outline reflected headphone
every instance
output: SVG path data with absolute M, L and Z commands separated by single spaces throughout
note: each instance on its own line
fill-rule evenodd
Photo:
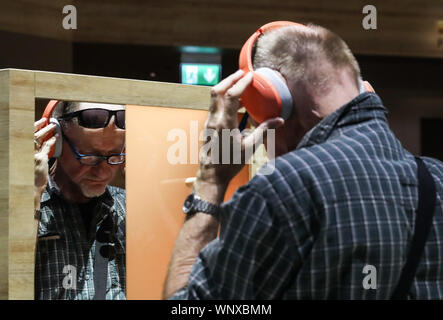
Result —
M 288 26 L 297 26 L 305 28 L 310 28 L 302 24 L 288 21 L 277 21 L 266 24 L 260 28 L 246 41 L 241 50 L 239 58 L 239 67 L 246 74 L 252 71 L 253 80 L 243 93 L 241 99 L 243 105 L 254 120 L 260 123 L 270 118 L 281 117 L 285 120 L 289 118 L 292 112 L 293 104 L 292 96 L 286 83 L 281 77 L 277 71 L 270 68 L 265 67 L 254 70 L 252 62 L 252 52 L 255 44 L 260 36 L 269 31 L 275 29 Z M 359 79 L 360 87 L 360 93 L 367 91 L 374 92 L 372 86 L 366 81 Z
M 61 155 L 62 149 L 62 136 L 61 127 L 59 122 L 56 118 L 52 117 L 52 115 L 59 102 L 58 100 L 51 100 L 47 105 L 42 116 L 42 118 L 46 118 L 45 125 L 43 126 L 47 126 L 52 123 L 56 125 L 55 131 L 53 131 L 59 135 L 57 140 L 55 144 L 51 149 L 48 155 L 49 159 L 53 158 L 57 158 Z M 50 139 L 50 138 L 54 136 L 55 135 L 51 133 L 43 140 L 46 141 Z

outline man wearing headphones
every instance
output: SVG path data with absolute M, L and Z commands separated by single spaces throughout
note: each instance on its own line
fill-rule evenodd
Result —
M 46 110 L 43 118 L 35 123 L 35 201 L 36 213 L 39 223 L 36 253 L 35 282 L 35 299 L 125 299 L 125 213 L 126 209 L 125 190 L 108 185 L 123 167 L 125 160 L 125 107 L 120 105 L 74 102 L 63 102 L 51 101 Z
M 243 104 L 259 127 L 246 138 L 239 133 L 232 139 L 241 141 L 243 150 L 247 149 L 253 141 L 275 127 L 275 161 L 269 174 L 257 174 L 247 185 L 240 187 L 229 201 L 222 203 L 228 182 L 242 169 L 240 165 L 218 164 L 201 156 L 201 163 L 193 191 L 184 204 L 186 219 L 175 244 L 164 288 L 164 298 L 189 299 L 443 299 L 443 249 L 443 163 L 426 157 L 420 162 L 404 148 L 389 128 L 386 116 L 387 111 L 380 99 L 361 79 L 358 63 L 345 43 L 337 35 L 319 26 L 277 22 L 262 27 L 246 43 L 240 55 L 240 70 L 212 88 L 210 110 L 205 126 L 216 133 L 237 128 L 237 110 Z M 423 162 L 430 175 L 422 174 Z M 425 228 L 418 217 L 425 217 Z

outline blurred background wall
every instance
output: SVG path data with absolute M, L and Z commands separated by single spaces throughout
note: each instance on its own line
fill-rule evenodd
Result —
M 237 69 L 239 51 L 244 41 L 260 26 L 273 20 L 287 20 L 305 23 L 312 22 L 330 29 L 340 35 L 348 44 L 360 63 L 363 77 L 371 83 L 388 108 L 390 125 L 405 147 L 414 153 L 427 155 L 443 159 L 443 0 L 339 0 L 335 1 L 315 0 L 152 0 L 104 0 L 18 0 L 12 1 L 0 0 L 0 68 L 18 68 L 172 82 L 180 82 L 179 67 L 184 46 L 201 46 L 218 48 L 221 59 L 223 78 Z M 361 24 L 366 15 L 361 10 L 368 4 L 374 5 L 377 10 L 377 30 L 365 30 Z M 77 10 L 77 29 L 65 30 L 62 23 L 64 16 L 63 7 L 67 5 L 73 5 Z M 40 102 L 35 116 L 40 115 L 45 102 Z

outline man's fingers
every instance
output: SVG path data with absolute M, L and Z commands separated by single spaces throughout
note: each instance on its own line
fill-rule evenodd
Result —
M 35 122 L 34 123 L 34 132 L 36 132 L 42 128 L 46 120 L 46 118 L 43 118 Z
M 42 148 L 40 152 L 46 155 L 48 155 L 52 146 L 54 146 L 58 138 L 58 134 L 56 134 L 56 135 L 52 137 L 43 143 L 43 144 Z
M 232 74 L 223 80 L 212 88 L 211 93 L 213 95 L 223 94 L 230 88 L 242 77 L 244 72 L 242 70 L 238 70 L 238 71 Z
M 237 82 L 230 88 L 228 90 L 226 93 L 227 98 L 232 99 L 239 99 L 244 91 L 250 84 L 252 80 L 252 74 L 251 72 L 242 78 Z
M 34 138 L 37 142 L 41 143 L 42 140 L 51 132 L 53 132 L 56 127 L 56 125 L 52 123 L 38 131 L 34 134 Z
M 258 142 L 263 143 L 266 137 L 268 130 L 272 130 L 276 129 L 284 124 L 284 119 L 279 117 L 275 118 L 269 119 L 262 123 L 255 129 L 253 131 L 250 135 L 246 136 L 243 141 L 245 149 L 246 148 L 251 148 Z M 275 141 L 271 141 L 271 143 L 275 143 Z
M 260 124 L 258 128 L 261 128 L 265 130 L 268 129 L 275 129 L 283 125 L 284 125 L 285 121 L 284 119 L 280 117 L 275 117 L 277 118 L 272 118 L 267 120 Z

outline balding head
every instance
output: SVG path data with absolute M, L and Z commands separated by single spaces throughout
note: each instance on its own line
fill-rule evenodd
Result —
M 254 69 L 265 67 L 273 69 L 286 81 L 293 100 L 293 110 L 291 116 L 286 120 L 284 125 L 276 130 L 275 154 L 280 155 L 296 148 L 303 136 L 322 119 L 354 98 L 359 94 L 360 71 L 357 61 L 344 41 L 334 33 L 320 26 L 310 24 L 306 26 L 289 26 L 276 29 L 267 32 L 258 39 L 255 49 L 253 64 Z
M 338 36 L 332 32 L 322 27 L 308 23 L 307 27 L 299 26 L 291 26 L 279 28 L 266 33 L 258 39 L 256 46 L 253 64 L 255 69 L 262 67 L 267 67 L 279 71 L 286 80 L 293 82 L 304 82 L 323 94 L 331 88 L 331 83 L 337 79 L 337 72 L 341 73 L 344 71 L 353 79 L 357 88 L 359 87 L 360 69 L 356 60 L 346 43 Z

